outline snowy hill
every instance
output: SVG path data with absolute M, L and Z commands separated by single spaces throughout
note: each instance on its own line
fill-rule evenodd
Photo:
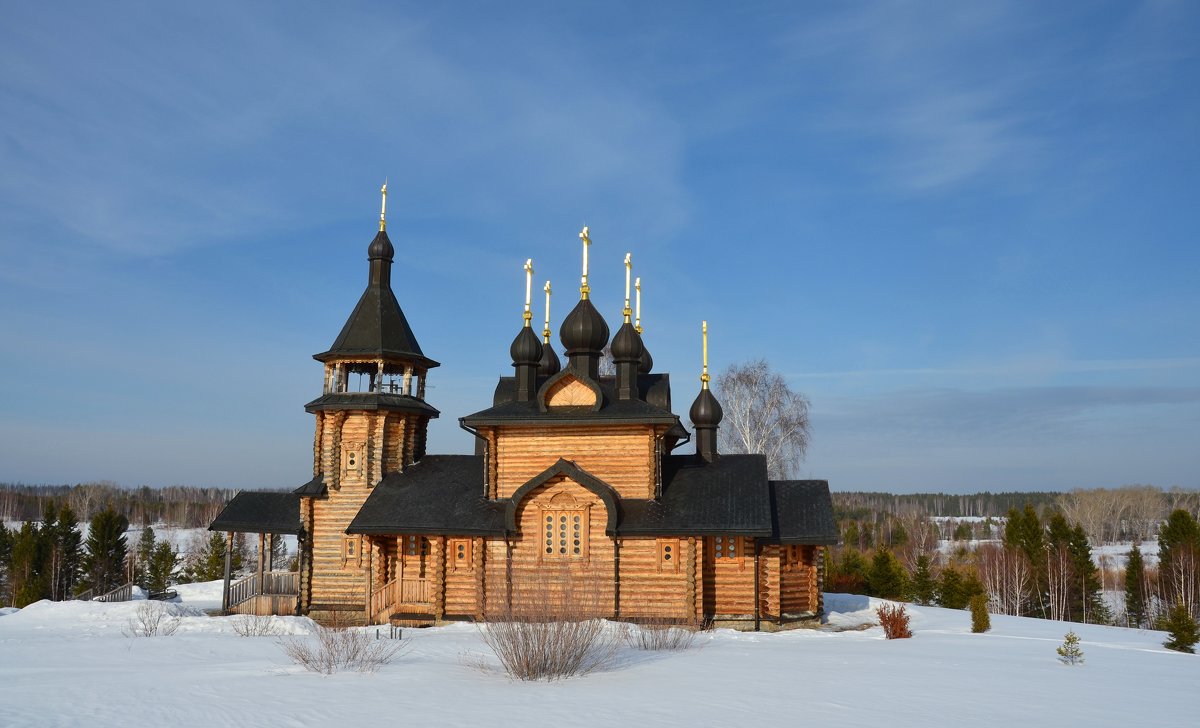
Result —
M 702 634 L 692 650 L 652 654 L 627 648 L 607 670 L 556 683 L 517 683 L 475 662 L 496 666 L 473 624 L 403 632 L 412 649 L 375 674 L 341 673 L 329 677 L 303 672 L 286 660 L 275 637 L 238 637 L 231 618 L 185 616 L 176 635 L 136 639 L 122 635 L 140 603 L 40 603 L 0 616 L 0 726 L 119 726 L 375 725 L 388 715 L 406 726 L 625 726 L 864 725 L 909 726 L 1195 726 L 1195 687 L 1200 684 L 1200 657 L 1165 651 L 1163 633 L 995 616 L 990 634 L 970 635 L 968 612 L 912 606 L 914 639 L 887 641 L 878 626 L 860 631 L 799 630 L 777 634 L 719 631 Z M 871 599 L 831 593 L 829 627 L 855 627 L 873 619 Z M 1070 668 L 1056 661 L 1055 649 L 1070 628 L 1081 635 L 1086 664 Z M 219 595 L 219 582 L 179 588 L 186 605 L 208 608 Z M 279 618 L 280 627 L 302 635 L 313 628 L 305 618 Z

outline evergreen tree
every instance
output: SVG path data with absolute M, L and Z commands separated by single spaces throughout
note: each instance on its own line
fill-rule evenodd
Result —
M 1065 635 L 1064 643 L 1056 649 L 1059 656 L 1059 660 L 1065 664 L 1070 665 L 1082 664 L 1084 662 L 1082 649 L 1079 647 L 1080 639 L 1072 630 Z
M 268 563 L 276 570 L 282 569 L 286 566 L 288 550 L 284 539 L 282 535 L 268 536 L 272 556 Z
M 843 531 L 843 542 L 845 546 L 855 548 L 859 547 L 860 533 L 857 521 L 850 521 Z
M 197 556 L 187 573 L 187 580 L 198 582 L 223 579 L 226 548 L 226 538 L 222 533 L 213 532 L 204 548 Z
M 144 589 L 149 589 L 149 564 L 156 545 L 156 538 L 152 527 L 148 525 L 142 529 L 135 551 L 135 562 L 133 568 L 133 582 Z
M 128 527 L 127 519 L 113 510 L 111 506 L 93 516 L 90 523 L 89 532 L 86 542 L 86 555 L 84 561 L 85 577 L 97 596 L 124 583 L 124 568 L 127 551 L 127 543 L 125 533 Z
M 13 606 L 21 608 L 46 597 L 48 590 L 48 582 L 45 572 L 45 549 L 38 525 L 28 521 L 13 535 L 10 562 L 10 571 Z
M 932 605 L 936 599 L 937 585 L 932 573 L 929 555 L 921 554 L 917 559 L 915 568 L 910 585 L 910 596 L 915 603 L 923 605 Z
M 9 576 L 12 544 L 12 535 L 0 520 L 0 605 L 12 605 L 11 581 Z
M 1182 603 L 1193 609 L 1200 603 L 1200 525 L 1187 510 L 1177 509 L 1171 513 L 1167 520 L 1159 529 L 1159 575 L 1170 604 Z
M 990 616 L 988 610 L 988 597 L 984 594 L 976 594 L 970 598 L 969 605 L 972 617 L 972 633 L 983 633 L 990 630 Z
M 1168 614 L 1162 625 L 1163 629 L 1169 633 L 1169 638 L 1163 645 L 1169 649 L 1189 653 L 1194 653 L 1194 647 L 1200 639 L 1197 623 L 1192 617 L 1187 607 L 1182 604 L 1177 604 Z
M 166 590 L 170 583 L 179 560 L 178 554 L 168 540 L 163 540 L 156 545 L 147 560 L 146 570 L 147 574 L 147 581 L 146 588 L 151 592 L 160 592 Z
M 986 590 L 975 574 L 971 572 L 965 574 L 954 568 L 945 568 L 942 572 L 938 590 L 938 601 L 939 605 L 946 608 L 961 609 L 967 608 L 971 597 L 977 594 L 985 594 Z
M 83 556 L 82 545 L 82 536 L 79 530 L 76 515 L 69 505 L 65 504 L 57 512 L 52 526 L 49 519 L 43 526 L 43 534 L 48 542 L 50 565 L 50 580 L 51 598 L 57 600 L 68 600 L 74 596 L 82 565 Z
M 874 554 L 867 576 L 868 594 L 877 597 L 900 600 L 904 599 L 907 592 L 907 576 L 903 567 L 889 549 L 879 548 Z
M 866 588 L 866 577 L 867 565 L 861 553 L 852 547 L 847 547 L 842 550 L 834 572 L 830 576 L 834 590 L 846 593 L 864 593 Z
M 1133 627 L 1142 627 L 1146 618 L 1145 569 L 1143 557 L 1138 544 L 1135 543 L 1131 548 L 1128 557 L 1125 575 L 1125 604 L 1127 625 Z

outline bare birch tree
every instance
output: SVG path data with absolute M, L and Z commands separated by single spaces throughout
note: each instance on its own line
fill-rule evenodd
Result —
M 732 453 L 757 453 L 767 456 L 768 476 L 773 479 L 785 479 L 793 475 L 803 459 L 809 443 L 809 402 L 802 394 L 792 390 L 782 376 L 772 371 L 766 361 L 760 360 L 731 365 L 717 377 L 718 396 L 725 414 L 719 433 L 721 450 Z

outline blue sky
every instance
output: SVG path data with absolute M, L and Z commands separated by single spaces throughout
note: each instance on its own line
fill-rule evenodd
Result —
M 1194 3 L 448 3 L 207 3 L 12 4 L 0 30 L 0 481 L 280 487 L 303 483 L 310 475 L 312 419 L 301 406 L 320 392 L 322 368 L 309 357 L 329 346 L 362 290 L 382 179 L 389 178 L 389 232 L 398 250 L 393 286 L 427 355 L 441 361 L 426 395 L 443 413 L 431 431 L 431 452 L 466 452 L 473 446 L 456 419 L 489 404 L 495 377 L 511 371 L 507 348 L 520 323 L 525 258 L 556 285 L 555 327 L 576 296 L 580 226 L 592 227 L 592 297 L 612 325 L 619 321 L 626 250 L 643 280 L 645 337 L 659 370 L 673 373 L 676 411 L 684 414 L 698 386 L 700 319 L 709 319 L 713 368 L 762 356 L 812 401 L 813 445 L 801 472 L 843 490 L 1061 489 L 1142 483 L 1200 488 L 1200 141 L 1200 6 Z

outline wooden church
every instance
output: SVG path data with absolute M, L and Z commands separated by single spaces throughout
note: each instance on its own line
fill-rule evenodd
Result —
M 304 407 L 315 416 L 312 479 L 291 493 L 239 493 L 216 518 L 209 530 L 259 534 L 259 548 L 280 533 L 297 535 L 299 572 L 260 571 L 234 584 L 226 576 L 225 605 L 228 611 L 307 614 L 327 622 L 428 624 L 510 614 L 535 597 L 531 584 L 570 594 L 602 616 L 621 620 L 716 624 L 746 629 L 775 629 L 817 619 L 822 611 L 823 549 L 838 539 L 826 481 L 770 481 L 765 456 L 717 452 L 722 409 L 708 385 L 706 336 L 704 373 L 690 412 L 691 434 L 673 411 L 669 374 L 654 372 L 638 317 L 631 321 L 627 256 L 624 318 L 615 335 L 590 300 L 587 280 L 588 230 L 582 231 L 583 273 L 579 299 L 558 331 L 567 362 L 561 363 L 550 338 L 548 282 L 546 325 L 540 338 L 530 324 L 531 267 L 527 262 L 524 324 L 509 347 L 514 371 L 499 378 L 491 406 L 460 418 L 460 426 L 476 438 L 475 455 L 427 455 L 427 425 L 440 413 L 426 401 L 426 377 L 439 364 L 424 354 L 391 288 L 394 247 L 387 234 L 384 212 L 368 249 L 369 275 L 366 289 L 330 348 L 313 357 L 324 365 L 323 392 Z M 601 375 L 602 350 L 610 346 L 616 375 Z M 694 453 L 677 451 L 694 439 Z

